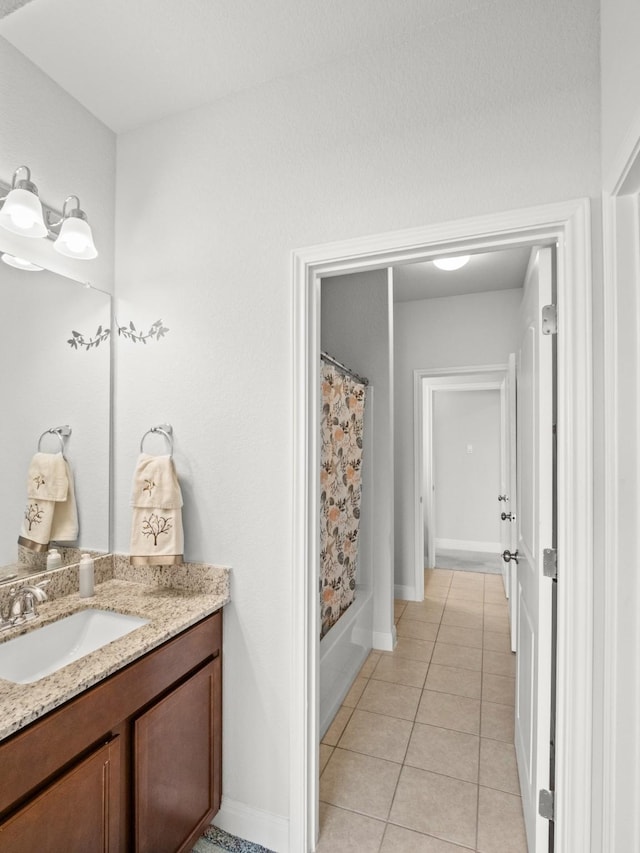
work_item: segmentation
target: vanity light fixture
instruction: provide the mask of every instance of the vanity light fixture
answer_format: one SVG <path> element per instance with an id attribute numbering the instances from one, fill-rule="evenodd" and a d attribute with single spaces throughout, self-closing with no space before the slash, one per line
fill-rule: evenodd
<path id="1" fill-rule="evenodd" d="M 467 264 L 471 258 L 468 254 L 464 256 L 452 256 L 435 259 L 433 262 L 435 266 L 442 270 L 453 271 L 461 268 Z"/>
<path id="2" fill-rule="evenodd" d="M 66 198 L 63 206 L 62 213 L 42 204 L 38 196 L 38 190 L 31 180 L 30 168 L 22 165 L 14 173 L 11 186 L 0 183 L 0 190 L 5 188 L 9 191 L 4 197 L 0 197 L 0 226 L 18 235 L 37 238 L 46 238 L 54 241 L 55 250 L 65 256 L 78 259 L 94 259 L 98 253 L 94 244 L 92 232 L 85 213 L 81 208 L 79 198 L 75 195 L 71 195 Z M 26 178 L 18 179 L 21 172 L 26 173 Z"/>
<path id="3" fill-rule="evenodd" d="M 1 260 L 6 264 L 17 269 L 25 271 L 42 271 L 43 267 L 38 266 L 27 260 L 8 253 L 2 253 L 0 256 Z"/>
<path id="4" fill-rule="evenodd" d="M 31 181 L 30 169 L 25 166 L 19 166 L 14 172 L 9 192 L 4 198 L 4 203 L 0 212 L 0 225 L 6 229 L 22 236 L 38 238 L 47 236 L 48 230 L 45 224 L 43 210 L 36 185 Z M 21 171 L 26 172 L 26 178 L 17 179 Z"/>
<path id="5" fill-rule="evenodd" d="M 50 224 L 51 229 L 61 226 L 53 247 L 60 253 L 71 258 L 92 259 L 97 257 L 97 251 L 94 243 L 91 229 L 88 223 L 86 215 L 80 207 L 80 202 L 78 196 L 72 195 L 65 198 L 61 220 Z M 68 208 L 68 204 L 75 199 L 76 206 Z"/>

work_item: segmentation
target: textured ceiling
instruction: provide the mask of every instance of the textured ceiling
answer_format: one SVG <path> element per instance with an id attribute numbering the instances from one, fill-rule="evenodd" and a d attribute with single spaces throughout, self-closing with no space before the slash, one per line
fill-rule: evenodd
<path id="1" fill-rule="evenodd" d="M 204 104 L 267 81 L 333 61 L 358 51 L 382 49 L 398 40 L 424 32 L 426 38 L 432 38 L 436 22 L 493 5 L 495 0 L 289 0 L 94 0 L 33 0 L 0 20 L 0 34 L 116 133 Z M 21 3 L 9 0 L 7 12 Z"/>
<path id="2" fill-rule="evenodd" d="M 522 287 L 531 250 L 527 247 L 473 255 L 467 265 L 456 271 L 441 271 L 431 262 L 410 264 L 394 268 L 394 301 L 400 302 L 430 298 L 437 298 L 482 292 L 518 288 Z"/>

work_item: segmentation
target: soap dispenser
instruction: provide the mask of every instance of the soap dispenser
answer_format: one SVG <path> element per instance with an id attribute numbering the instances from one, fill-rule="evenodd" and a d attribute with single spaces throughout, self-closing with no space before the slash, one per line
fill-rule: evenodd
<path id="1" fill-rule="evenodd" d="M 46 561 L 46 570 L 60 568 L 62 564 L 62 558 L 60 554 L 56 548 L 53 548 L 48 551 Z"/>
<path id="2" fill-rule="evenodd" d="M 94 559 L 88 554 L 82 554 L 79 565 L 79 593 L 81 598 L 90 597 L 94 595 Z"/>

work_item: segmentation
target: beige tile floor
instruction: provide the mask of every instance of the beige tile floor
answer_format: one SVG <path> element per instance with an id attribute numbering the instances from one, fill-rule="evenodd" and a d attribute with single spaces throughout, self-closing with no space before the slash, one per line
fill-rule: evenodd
<path id="1" fill-rule="evenodd" d="M 398 643 L 393 653 L 371 652 L 320 745 L 320 836 L 317 853 L 463 853 L 470 850 L 485 853 L 527 853 L 514 746 L 515 657 L 509 647 L 507 606 L 500 575 L 434 569 L 425 571 L 425 602 L 395 602 Z"/>

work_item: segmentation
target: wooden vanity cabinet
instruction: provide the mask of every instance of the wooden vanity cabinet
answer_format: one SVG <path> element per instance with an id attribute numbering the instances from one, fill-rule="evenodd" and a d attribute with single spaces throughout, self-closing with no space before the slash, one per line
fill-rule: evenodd
<path id="1" fill-rule="evenodd" d="M 175 853 L 189 850 L 219 808 L 221 795 L 222 714 L 221 661 L 222 639 L 222 611 L 217 612 L 0 743 L 0 851 L 14 853 L 35 849 L 48 853 L 127 853 Z"/>
<path id="2" fill-rule="evenodd" d="M 182 850 L 193 845 L 196 839 L 192 838 L 193 828 L 209 823 L 220 802 L 220 780 L 215 776 L 213 758 L 220 747 L 220 717 L 214 713 L 220 698 L 220 660 L 219 656 L 136 719 L 134 725 L 134 770 L 135 850 L 139 853 L 157 853 L 161 850 Z"/>
<path id="3" fill-rule="evenodd" d="M 104 851 L 108 853 L 118 853 L 119 829 L 119 799 L 118 795 L 120 744 L 119 738 L 114 738 L 61 776 L 0 825 L 0 849 L 5 853 L 23 853 L 36 850 L 45 853 L 60 853 L 64 851 Z"/>

